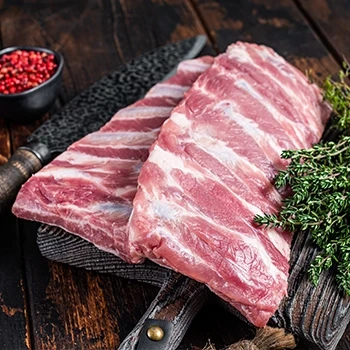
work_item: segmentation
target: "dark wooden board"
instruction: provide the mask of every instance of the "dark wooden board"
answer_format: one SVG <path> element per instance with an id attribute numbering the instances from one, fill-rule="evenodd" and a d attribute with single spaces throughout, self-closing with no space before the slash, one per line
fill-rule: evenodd
<path id="1" fill-rule="evenodd" d="M 325 350 L 337 349 L 337 345 L 349 323 L 350 317 L 350 298 L 338 290 L 335 280 L 334 274 L 330 271 L 323 273 L 317 286 L 313 286 L 309 279 L 308 273 L 308 269 L 317 252 L 306 234 L 298 234 L 293 245 L 290 263 L 291 268 L 290 271 L 288 291 L 288 297 L 284 298 L 278 310 L 272 320 L 273 324 L 286 329 L 290 331 L 301 338 L 304 337 L 309 343 L 316 344 L 321 348 Z"/>
<path id="2" fill-rule="evenodd" d="M 307 273 L 308 267 L 315 255 L 315 250 L 307 235 L 299 234 L 296 238 L 293 245 L 290 263 L 291 267 L 289 282 L 288 295 L 281 303 L 279 309 L 271 320 L 270 325 L 283 328 L 297 335 L 304 347 L 311 348 L 314 343 L 324 350 L 335 349 L 349 321 L 350 315 L 350 298 L 338 292 L 332 273 L 328 272 L 323 274 L 317 287 L 313 286 L 310 282 Z M 118 276 L 150 283 L 157 286 L 167 277 L 168 271 L 148 261 L 143 264 L 137 265 L 127 264 L 112 254 L 101 251 L 90 243 L 76 236 L 70 234 L 58 228 L 42 225 L 38 231 L 38 236 L 37 240 L 39 248 L 42 254 L 49 259 L 104 273 L 110 273 Z M 173 289 L 172 293 L 168 293 L 166 303 L 169 304 L 173 303 L 172 294 L 178 293 L 179 297 L 177 304 L 182 308 L 188 308 L 187 312 L 194 315 L 198 309 L 196 300 L 204 293 L 198 293 L 194 302 L 187 302 L 186 298 L 181 299 L 184 293 Z M 238 315 L 237 311 L 219 298 L 216 298 L 219 303 L 233 314 Z M 186 328 L 191 320 L 178 316 L 177 323 L 181 324 L 182 328 Z M 171 284 L 164 287 L 169 291 L 174 286 Z M 157 303 L 157 309 L 162 308 L 162 303 Z M 137 334 L 133 333 L 130 337 L 135 338 Z M 186 288 L 186 284 L 182 284 L 180 288 Z M 198 289 L 201 287 L 195 285 L 194 288 Z M 158 297 L 155 302 L 159 302 Z M 187 285 L 191 288 L 191 284 Z"/>
<path id="3" fill-rule="evenodd" d="M 296 0 L 296 2 L 307 18 L 310 23 L 329 49 L 340 62 L 341 62 L 345 59 L 350 62 L 350 35 L 349 18 L 350 4 L 348 0 L 338 0 L 334 1 L 330 0 Z"/>
<path id="4" fill-rule="evenodd" d="M 174 285 L 171 281 L 172 277 L 170 271 L 147 260 L 144 264 L 131 265 L 126 263 L 114 255 L 98 249 L 92 244 L 59 228 L 46 225 L 42 225 L 38 230 L 37 241 L 41 254 L 51 260 L 57 261 L 105 274 L 106 273 L 125 278 L 154 285 L 158 287 L 162 286 L 166 293 L 161 293 L 154 299 L 155 307 L 147 311 L 152 313 L 153 318 L 156 309 L 161 320 L 170 317 L 176 328 L 172 331 L 173 337 L 183 336 L 183 332 L 190 324 L 193 317 L 197 312 L 199 306 L 205 302 L 208 292 L 204 286 L 187 278 L 177 282 L 178 289 L 174 290 Z M 241 331 L 223 334 L 212 331 L 208 337 L 200 339 L 203 347 L 208 339 L 215 339 L 215 343 L 222 344 L 221 335 L 233 342 L 237 341 L 242 334 L 253 334 L 252 329 L 244 322 L 232 316 L 238 314 L 231 307 L 230 311 L 232 315 L 225 314 L 222 307 L 218 312 L 225 315 L 220 317 L 220 328 L 224 323 L 227 318 L 231 320 L 227 325 L 228 330 L 237 328 Z M 189 335 L 197 330 L 208 326 L 210 319 L 203 320 L 200 316 L 196 317 L 203 321 L 199 328 L 190 327 Z M 191 338 L 186 337 L 179 349 L 187 348 Z M 132 344 L 128 343 L 123 349 L 130 350 Z M 136 332 L 131 335 L 131 339 L 137 336 Z M 170 309 L 174 311 L 167 315 Z M 166 285 L 162 282 L 166 280 Z"/>
<path id="5" fill-rule="evenodd" d="M 34 332 L 35 348 L 40 349 L 97 349 L 115 349 L 127 335 L 145 311 L 151 301 L 157 293 L 157 289 L 133 281 L 121 279 L 111 275 L 91 273 L 81 269 L 49 261 L 40 255 L 35 240 L 35 233 L 37 229 L 37 224 L 33 223 L 20 222 L 23 244 L 26 248 L 26 272 L 32 311 L 32 321 Z"/>
<path id="6" fill-rule="evenodd" d="M 285 299 L 271 324 L 288 328 L 288 324 L 292 321 L 298 324 L 298 319 L 311 313 L 320 305 L 316 304 L 302 305 L 305 292 L 310 299 L 319 299 L 321 303 L 328 295 L 332 295 L 332 300 L 323 304 L 318 312 L 323 315 L 322 320 L 331 331 L 328 335 L 328 339 L 322 339 L 321 335 L 316 332 L 316 328 L 307 329 L 308 323 L 303 331 L 315 337 L 314 342 L 325 345 L 337 340 L 333 335 L 339 331 L 337 327 L 343 327 L 341 320 L 331 317 L 335 310 L 333 306 L 337 304 L 342 307 L 340 296 L 334 292 L 333 277 L 329 274 L 324 274 L 317 288 L 311 288 L 306 275 L 307 265 L 312 258 L 312 247 L 305 241 L 306 237 L 300 236 L 297 243 L 294 247 L 294 253 L 291 263 L 292 269 L 289 293 L 290 297 Z M 140 265 L 128 265 L 115 256 L 100 250 L 81 238 L 69 234 L 57 228 L 51 228 L 44 225 L 38 232 L 38 245 L 43 255 L 51 259 L 79 266 L 90 270 L 113 274 L 131 279 L 135 279 L 159 286 L 159 278 L 168 272 L 150 262 Z M 210 339 L 220 347 L 237 341 L 241 338 L 251 338 L 253 334 L 253 328 L 233 316 L 235 312 L 227 304 L 219 310 L 214 304 L 207 307 L 217 318 L 213 324 L 211 316 L 206 319 L 201 316 L 208 311 L 201 312 L 196 319 L 180 349 L 188 348 L 188 339 L 191 339 L 191 332 L 195 332 L 199 327 L 207 337 L 199 340 L 204 347 L 205 339 Z M 297 349 L 317 349 L 315 345 L 302 338 Z M 348 349 L 348 340 L 345 336 L 336 349 Z M 218 326 L 220 331 L 216 334 L 212 327 Z M 229 309 L 232 315 L 223 312 L 224 308 Z M 331 349 L 329 345 L 324 349 Z M 314 320 L 316 326 L 318 321 Z"/>

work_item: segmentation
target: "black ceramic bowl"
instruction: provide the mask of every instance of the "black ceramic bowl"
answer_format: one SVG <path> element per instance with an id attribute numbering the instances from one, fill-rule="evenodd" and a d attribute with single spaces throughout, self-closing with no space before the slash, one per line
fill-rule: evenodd
<path id="1" fill-rule="evenodd" d="M 0 94 L 0 118 L 4 118 L 8 120 L 19 121 L 29 121 L 45 114 L 53 105 L 58 93 L 62 80 L 62 73 L 64 62 L 63 56 L 59 53 L 49 49 L 39 47 L 23 46 L 17 46 L 15 47 L 10 47 L 0 50 L 0 56 L 17 50 L 46 52 L 46 53 L 55 55 L 55 62 L 57 65 L 56 71 L 49 79 L 37 86 L 28 90 L 19 93 L 11 94 Z"/>

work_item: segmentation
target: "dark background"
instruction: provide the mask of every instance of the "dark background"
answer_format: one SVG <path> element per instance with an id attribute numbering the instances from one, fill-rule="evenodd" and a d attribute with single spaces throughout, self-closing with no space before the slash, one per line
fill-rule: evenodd
<path id="1" fill-rule="evenodd" d="M 302 70 L 311 69 L 320 79 L 337 72 L 344 57 L 350 59 L 350 0 L 187 0 L 130 0 L 70 1 L 66 0 L 46 1 L 2 1 L 0 3 L 0 46 L 29 45 L 44 46 L 60 51 L 65 58 L 64 83 L 53 111 L 61 106 L 104 74 L 116 69 L 118 65 L 152 48 L 198 34 L 207 34 L 209 41 L 205 53 L 223 52 L 227 45 L 238 40 L 262 43 L 270 46 Z M 36 224 L 17 220 L 8 212 L 0 218 L 1 243 L 0 248 L 0 349 L 116 349 L 141 316 L 157 292 L 157 288 L 107 275 L 101 275 L 46 260 L 40 255 L 35 242 Z M 251 330 L 229 313 L 213 305 L 208 305 L 199 314 L 190 328 L 183 342 L 183 348 L 201 349 L 209 339 L 220 347 L 252 334 Z M 0 117 L 0 161 L 4 162 L 15 149 L 24 143 L 27 136 L 49 116 L 27 125 L 6 122 Z M 339 350 L 350 349 L 350 328 L 338 346 Z M 301 344 L 297 349 L 310 349 Z"/>

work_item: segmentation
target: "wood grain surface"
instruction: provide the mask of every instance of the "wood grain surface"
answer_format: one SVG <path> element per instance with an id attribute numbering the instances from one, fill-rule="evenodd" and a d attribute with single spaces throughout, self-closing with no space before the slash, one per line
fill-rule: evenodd
<path id="1" fill-rule="evenodd" d="M 0 349 L 28 349 L 30 345 L 29 321 L 25 298 L 25 293 L 24 289 L 26 284 L 24 280 L 23 269 L 21 254 L 22 253 L 17 228 L 17 224 L 15 218 L 5 215 L 0 216 L 1 224 L 1 236 L 2 242 L 0 246 Z"/>
<path id="2" fill-rule="evenodd" d="M 45 46 L 60 50 L 67 63 L 64 70 L 62 91 L 51 113 L 104 74 L 114 69 L 121 63 L 143 52 L 166 43 L 201 33 L 209 35 L 209 44 L 205 53 L 223 51 L 228 44 L 237 40 L 247 40 L 270 45 L 301 69 L 311 69 L 320 77 L 335 73 L 339 67 L 339 54 L 348 55 L 348 35 L 342 21 L 350 17 L 349 2 L 345 0 L 335 2 L 324 0 L 294 2 L 290 0 L 246 0 L 228 1 L 198 0 L 118 0 L 104 1 L 28 0 L 8 1 L 0 2 L 1 43 L 3 47 L 22 44 Z M 5 240 L 0 250 L 0 349 L 115 349 L 135 325 L 159 290 L 155 287 L 109 275 L 102 275 L 66 265 L 48 261 L 41 256 L 35 242 L 37 224 L 14 220 L 8 213 L 2 219 L 1 232 Z M 210 338 L 219 348 L 243 337 L 251 337 L 253 332 L 228 312 L 214 305 L 208 305 L 198 316 L 190 328 L 182 344 L 182 349 L 201 349 Z M 0 118 L 0 163 L 5 160 L 48 115 L 33 123 L 8 125 Z M 339 350 L 350 349 L 350 329 L 338 345 Z M 299 345 L 298 349 L 310 349 L 305 345 Z M 321 29 L 315 30 L 315 24 Z"/>
<path id="3" fill-rule="evenodd" d="M 345 60 L 350 61 L 350 34 L 349 19 L 350 3 L 346 0 L 339 0 L 335 1 L 329 0 L 296 0 L 297 4 L 307 19 L 310 24 L 322 39 L 329 50 L 340 63 Z"/>

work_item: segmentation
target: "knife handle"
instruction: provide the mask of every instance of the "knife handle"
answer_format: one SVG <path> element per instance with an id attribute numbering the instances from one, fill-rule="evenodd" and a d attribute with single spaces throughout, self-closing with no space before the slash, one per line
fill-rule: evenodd
<path id="1" fill-rule="evenodd" d="M 209 294 L 208 290 L 204 285 L 177 273 L 170 271 L 168 277 L 164 282 L 159 292 L 152 303 L 138 323 L 120 345 L 119 350 L 175 350 L 179 345 L 194 317 L 206 301 Z"/>
<path id="2" fill-rule="evenodd" d="M 51 157 L 49 150 L 44 145 L 37 142 L 32 142 L 18 149 L 4 165 L 0 166 L 0 213 L 7 209 L 12 205 L 21 186 L 24 182 L 28 180 L 30 176 L 41 169 L 44 163 L 48 161 L 49 157 Z"/>

